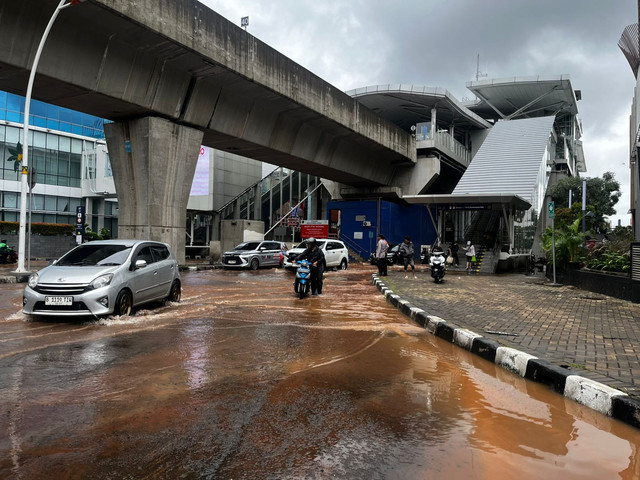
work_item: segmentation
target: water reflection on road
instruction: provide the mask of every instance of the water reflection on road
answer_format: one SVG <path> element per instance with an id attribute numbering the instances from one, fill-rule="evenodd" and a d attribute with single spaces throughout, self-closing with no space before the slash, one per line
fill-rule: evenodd
<path id="1" fill-rule="evenodd" d="M 277 269 L 253 272 L 213 271 L 184 273 L 183 303 L 146 309 L 129 318 L 112 318 L 87 322 L 28 321 L 19 312 L 22 286 L 5 285 L 0 292 L 0 406 L 0 478 L 386 478 L 640 478 L 640 432 L 576 404 L 538 384 L 528 382 L 431 335 L 391 308 L 370 284 L 369 271 L 362 267 L 327 274 L 324 296 L 299 300 L 293 295 L 292 274 Z"/>

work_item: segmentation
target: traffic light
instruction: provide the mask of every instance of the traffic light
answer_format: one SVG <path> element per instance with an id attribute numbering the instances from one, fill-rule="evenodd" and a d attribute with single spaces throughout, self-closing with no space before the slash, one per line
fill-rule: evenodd
<path id="1" fill-rule="evenodd" d="M 30 191 L 31 189 L 32 191 L 36 184 L 36 171 L 35 167 L 31 167 L 28 171 L 28 180 Z"/>

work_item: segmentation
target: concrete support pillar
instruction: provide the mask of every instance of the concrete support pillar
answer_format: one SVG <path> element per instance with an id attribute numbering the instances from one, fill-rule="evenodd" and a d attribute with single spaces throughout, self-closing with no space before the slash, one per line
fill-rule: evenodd
<path id="1" fill-rule="evenodd" d="M 155 117 L 146 117 L 141 119 L 105 124 L 105 132 L 119 205 L 119 238 L 147 239 L 165 242 L 171 246 L 179 262 L 185 263 L 186 209 L 203 135 L 202 131 L 176 124 L 164 119 Z"/>

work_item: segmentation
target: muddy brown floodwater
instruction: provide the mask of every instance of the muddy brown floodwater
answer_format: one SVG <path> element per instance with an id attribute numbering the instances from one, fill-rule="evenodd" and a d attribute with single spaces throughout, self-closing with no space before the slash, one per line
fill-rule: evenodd
<path id="1" fill-rule="evenodd" d="M 197 478 L 226 479 L 393 479 L 578 478 L 583 479 L 640 478 L 640 431 L 573 403 L 544 386 L 527 381 L 425 332 L 387 304 L 370 283 L 370 269 L 361 266 L 342 272 L 327 272 L 324 296 L 299 300 L 293 295 L 293 274 L 279 269 L 244 272 L 215 270 L 183 273 L 183 302 L 141 310 L 134 317 L 81 322 L 29 320 L 20 313 L 22 285 L 0 285 L 0 425 L 0 478 L 7 479 L 157 479 Z"/>

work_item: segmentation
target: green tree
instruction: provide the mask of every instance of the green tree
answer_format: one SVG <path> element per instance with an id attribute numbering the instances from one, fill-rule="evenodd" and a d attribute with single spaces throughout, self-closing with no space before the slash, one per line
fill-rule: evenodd
<path id="1" fill-rule="evenodd" d="M 560 180 L 549 192 L 557 208 L 567 208 L 571 207 L 572 212 L 576 210 L 576 204 L 578 205 L 577 210 L 581 210 L 581 200 L 582 196 L 583 180 L 587 181 L 587 206 L 592 206 L 594 215 L 593 222 L 593 228 L 600 230 L 602 232 L 606 232 L 606 224 L 605 217 L 616 213 L 614 207 L 618 202 L 621 195 L 619 182 L 615 178 L 614 172 L 605 172 L 601 178 L 597 177 L 591 178 L 567 177 Z M 569 190 L 571 189 L 574 201 L 572 206 L 568 205 Z"/>
<path id="2" fill-rule="evenodd" d="M 584 237 L 581 225 L 582 217 L 579 217 L 570 224 L 556 230 L 555 235 L 556 262 L 560 264 L 577 261 L 584 241 Z M 552 230 L 549 226 L 542 235 L 542 247 L 547 253 L 548 260 L 550 260 L 549 256 L 552 250 Z"/>

